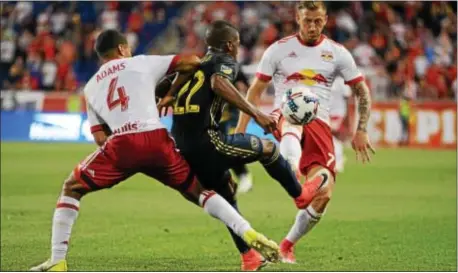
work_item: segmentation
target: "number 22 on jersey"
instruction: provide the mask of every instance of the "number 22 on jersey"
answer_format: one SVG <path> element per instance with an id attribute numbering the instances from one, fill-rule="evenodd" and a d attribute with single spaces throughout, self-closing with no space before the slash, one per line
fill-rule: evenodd
<path id="1" fill-rule="evenodd" d="M 205 76 L 203 71 L 199 70 L 194 74 L 193 79 L 189 80 L 179 91 L 175 102 L 173 111 L 175 115 L 181 115 L 191 113 L 199 113 L 200 109 L 200 106 L 191 104 L 191 100 L 194 95 L 198 92 L 203 85 L 205 80 Z M 193 87 L 190 87 L 192 81 L 194 81 Z M 182 100 L 183 96 L 187 99 Z"/>
<path id="2" fill-rule="evenodd" d="M 121 106 L 121 111 L 124 111 L 128 109 L 128 106 L 129 98 L 126 94 L 125 88 L 122 86 L 117 86 L 118 81 L 118 77 L 115 77 L 110 81 L 107 98 L 107 104 L 110 111 L 111 111 L 118 106 Z M 115 90 L 117 93 L 118 98 L 114 99 L 115 94 Z"/>

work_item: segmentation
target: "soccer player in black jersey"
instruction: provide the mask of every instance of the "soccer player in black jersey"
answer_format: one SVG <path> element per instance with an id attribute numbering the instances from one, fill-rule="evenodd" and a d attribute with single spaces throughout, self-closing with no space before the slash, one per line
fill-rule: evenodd
<path id="1" fill-rule="evenodd" d="M 253 178 L 251 173 L 245 164 L 241 164 L 231 168 L 238 181 L 237 186 L 237 194 L 242 194 L 246 193 L 252 189 L 253 183 Z M 220 122 L 220 127 L 222 131 L 226 134 L 233 134 L 237 125 L 239 116 L 239 110 L 235 107 L 229 104 L 225 105 L 222 116 Z M 245 74 L 240 70 L 236 77 L 235 84 L 234 84 L 237 89 L 245 94 L 249 86 L 248 80 Z"/>
<path id="2" fill-rule="evenodd" d="M 278 146 L 272 141 L 248 134 L 227 135 L 220 129 L 220 121 L 224 105 L 228 103 L 251 116 L 268 134 L 273 131 L 276 125 L 273 118 L 263 113 L 247 101 L 233 85 L 238 72 L 236 58 L 240 42 L 238 30 L 225 21 L 216 21 L 208 29 L 206 35 L 206 42 L 208 46 L 208 52 L 202 59 L 200 67 L 190 76 L 179 76 L 167 94 L 159 104 L 159 112 L 173 100 L 173 118 L 172 133 L 181 152 L 203 185 L 208 188 L 216 191 L 237 208 L 235 197 L 236 186 L 231 177 L 229 169 L 239 165 L 259 161 L 264 167 L 271 177 L 278 181 L 294 200 L 298 208 L 304 208 L 309 201 L 305 199 L 305 192 L 290 167 L 289 163 L 280 155 Z M 238 236 L 231 232 L 234 241 L 242 257 L 242 270 L 256 270 L 264 265 L 265 261 L 261 255 L 247 246 Z"/>

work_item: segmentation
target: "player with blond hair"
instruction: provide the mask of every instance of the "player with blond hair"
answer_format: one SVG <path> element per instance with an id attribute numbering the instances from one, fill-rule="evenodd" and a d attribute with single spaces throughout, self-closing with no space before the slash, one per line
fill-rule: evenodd
<path id="1" fill-rule="evenodd" d="M 366 131 L 371 108 L 370 92 L 349 51 L 343 46 L 326 37 L 322 32 L 327 22 L 327 12 L 325 4 L 320 1 L 301 1 L 296 8 L 296 21 L 299 26 L 299 33 L 284 38 L 272 44 L 265 52 L 260 62 L 256 76 L 248 91 L 247 98 L 252 103 L 256 103 L 271 81 L 275 88 L 275 110 L 273 114 L 278 118 L 278 125 L 276 137 L 280 142 L 280 152 L 288 161 L 294 169 L 304 175 L 306 179 L 303 189 L 308 192 L 309 205 L 304 209 L 299 211 L 296 217 L 296 221 L 290 231 L 280 245 L 280 251 L 284 261 L 294 263 L 294 245 L 318 223 L 324 213 L 333 191 L 335 182 L 335 157 L 329 118 L 329 108 L 332 84 L 337 75 L 341 75 L 358 99 L 359 122 L 351 144 L 356 152 L 357 158 L 365 162 L 370 161 L 370 151 L 375 152 L 371 145 Z M 304 126 L 290 125 L 282 116 L 280 111 L 281 99 L 284 92 L 297 85 L 302 85 L 306 86 L 319 97 L 320 107 L 317 114 L 317 119 Z M 244 133 L 251 117 L 247 115 L 242 113 L 235 133 Z"/>

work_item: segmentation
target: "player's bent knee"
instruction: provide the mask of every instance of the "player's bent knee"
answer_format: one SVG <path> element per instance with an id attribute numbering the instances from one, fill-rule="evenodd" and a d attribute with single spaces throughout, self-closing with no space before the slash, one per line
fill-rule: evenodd
<path id="1" fill-rule="evenodd" d="M 262 151 L 262 159 L 260 160 L 267 160 L 271 158 L 277 153 L 278 153 L 278 148 L 276 143 L 270 140 L 266 139 L 262 139 L 263 150 Z"/>
<path id="2" fill-rule="evenodd" d="M 79 200 L 86 194 L 90 192 L 91 190 L 86 187 L 79 182 L 76 178 L 72 172 L 69 177 L 64 181 L 64 183 L 62 191 L 62 195 L 71 197 L 76 199 Z"/>
<path id="3" fill-rule="evenodd" d="M 334 184 L 335 181 L 334 176 L 330 170 L 324 167 L 319 165 L 316 165 L 311 168 L 310 169 L 307 174 L 307 180 L 312 180 L 316 177 L 318 176 L 322 176 L 323 178 L 322 188 L 328 188 L 332 191 Z"/>
<path id="4" fill-rule="evenodd" d="M 331 200 L 334 187 L 334 178 L 332 174 L 327 168 L 321 167 L 313 174 L 312 178 L 319 176 L 323 177 L 322 185 L 316 195 L 313 199 L 311 205 L 317 212 L 322 213 L 324 212 L 330 200 Z"/>

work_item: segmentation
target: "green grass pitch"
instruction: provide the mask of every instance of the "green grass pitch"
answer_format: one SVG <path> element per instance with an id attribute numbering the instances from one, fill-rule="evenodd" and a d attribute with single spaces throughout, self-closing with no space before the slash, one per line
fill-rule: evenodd
<path id="1" fill-rule="evenodd" d="M 271 271 L 457 271 L 456 152 L 395 149 L 380 149 L 370 166 L 355 163 L 353 152 L 349 151 L 346 172 L 339 176 L 334 196 L 323 220 L 297 247 L 298 265 L 275 264 L 264 269 Z M 218 222 L 205 214 L 197 207 L 185 201 L 179 194 L 148 178 L 138 175 L 114 188 L 89 195 L 83 199 L 78 220 L 74 228 L 68 259 L 70 271 L 239 271 L 239 257 L 225 228 Z M 63 180 L 76 164 L 94 149 L 94 145 L 1 143 L 1 271 L 22 271 L 49 258 L 50 248 L 50 228 L 53 211 Z M 296 211 L 292 201 L 276 182 L 270 179 L 258 163 L 250 166 L 255 178 L 255 187 L 252 192 L 239 198 L 241 210 L 254 227 L 279 242 L 290 228 Z"/>

